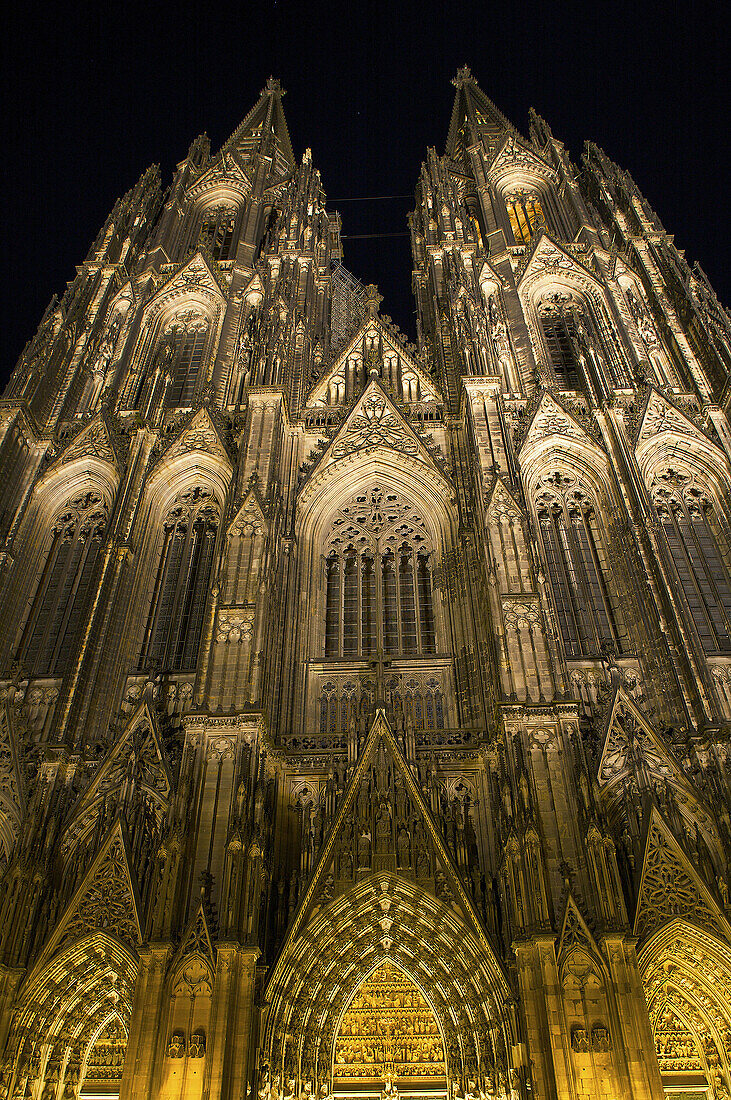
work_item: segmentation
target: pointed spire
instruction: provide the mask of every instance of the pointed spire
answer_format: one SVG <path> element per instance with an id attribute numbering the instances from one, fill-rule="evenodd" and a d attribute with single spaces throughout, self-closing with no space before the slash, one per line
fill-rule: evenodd
<path id="1" fill-rule="evenodd" d="M 508 134 L 518 134 L 509 121 L 479 87 L 469 67 L 465 65 L 459 69 L 452 81 L 456 91 L 446 146 L 446 155 L 458 163 L 466 162 L 466 148 L 477 140 L 478 136 L 484 136 L 489 145 L 494 145 Z"/>
<path id="2" fill-rule="evenodd" d="M 270 77 L 261 93 L 259 100 L 239 126 L 221 148 L 221 153 L 236 150 L 248 158 L 256 154 L 271 155 L 275 168 L 284 174 L 296 165 L 282 106 L 281 99 L 285 93 L 278 79 Z"/>

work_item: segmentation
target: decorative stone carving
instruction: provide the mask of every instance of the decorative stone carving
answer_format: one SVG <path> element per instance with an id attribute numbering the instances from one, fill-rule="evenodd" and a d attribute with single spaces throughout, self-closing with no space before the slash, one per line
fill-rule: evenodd
<path id="1" fill-rule="evenodd" d="M 338 459 L 362 450 L 383 446 L 405 454 L 417 454 L 418 444 L 404 423 L 389 407 L 385 397 L 375 391 L 370 391 L 365 397 L 359 406 L 357 415 L 350 419 L 344 436 L 338 439 L 333 446 L 332 453 L 334 458 Z"/>

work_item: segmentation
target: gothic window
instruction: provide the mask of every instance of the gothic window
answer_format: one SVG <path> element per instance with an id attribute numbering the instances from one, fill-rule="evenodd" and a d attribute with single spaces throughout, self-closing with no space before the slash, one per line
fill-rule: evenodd
<path id="1" fill-rule="evenodd" d="M 19 662 L 32 674 L 40 676 L 62 676 L 66 670 L 95 576 L 99 550 L 102 543 L 107 516 L 106 505 L 97 493 L 90 492 L 69 501 L 55 521 L 51 545 L 34 599 L 19 651 Z"/>
<path id="2" fill-rule="evenodd" d="M 411 505 L 377 485 L 340 510 L 330 532 L 326 557 L 325 655 L 329 657 L 361 658 L 373 655 L 380 649 L 387 654 L 422 655 L 436 652 L 431 573 L 432 552 L 426 527 Z"/>
<path id="3" fill-rule="evenodd" d="M 193 404 L 202 372 L 203 356 L 208 329 L 208 321 L 195 310 L 188 310 L 178 315 L 172 325 L 168 327 L 158 354 L 165 368 L 170 381 L 165 396 L 166 407 L 189 407 Z"/>
<path id="4" fill-rule="evenodd" d="M 547 354 L 560 390 L 578 390 L 581 384 L 580 365 L 577 353 L 578 339 L 578 320 L 574 303 L 564 295 L 557 293 L 542 299 L 538 306 L 541 328 Z"/>
<path id="5" fill-rule="evenodd" d="M 201 488 L 196 488 L 180 495 L 165 519 L 163 546 L 156 577 L 140 660 L 140 667 L 176 671 L 192 671 L 196 665 L 203 624 L 203 618 L 210 582 L 219 517 L 218 507 L 208 491 Z"/>
<path id="6" fill-rule="evenodd" d="M 731 653 L 731 580 L 727 561 L 722 551 L 724 541 L 717 512 L 709 496 L 693 483 L 692 478 L 669 468 L 656 478 L 653 487 L 653 500 L 666 537 L 667 543 L 690 614 L 705 653 Z"/>
<path id="7" fill-rule="evenodd" d="M 233 253 L 237 216 L 237 208 L 234 204 L 222 203 L 213 207 L 208 208 L 203 214 L 199 238 L 199 245 L 207 249 L 216 261 L 225 261 L 233 258 Z"/>
<path id="8" fill-rule="evenodd" d="M 621 653 L 623 648 L 618 609 L 610 594 L 607 563 L 593 505 L 574 479 L 557 472 L 541 482 L 536 500 L 537 514 L 546 564 L 560 630 L 567 657 L 595 656 L 608 644 L 614 644 Z"/>
<path id="9" fill-rule="evenodd" d="M 540 197 L 536 192 L 523 189 L 516 189 L 507 194 L 505 199 L 511 226 L 516 243 L 528 243 L 536 230 L 545 225 L 545 217 Z"/>

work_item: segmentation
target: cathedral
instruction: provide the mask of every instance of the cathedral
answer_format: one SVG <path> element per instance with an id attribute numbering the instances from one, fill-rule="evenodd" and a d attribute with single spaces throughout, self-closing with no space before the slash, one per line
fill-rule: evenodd
<path id="1" fill-rule="evenodd" d="M 270 79 L 250 113 L 217 152 L 198 136 L 165 191 L 154 166 L 117 203 L 63 296 L 52 299 L 0 402 L 0 1100 L 663 1100 L 731 1100 L 731 322 L 699 265 L 690 266 L 630 176 L 590 142 L 579 167 L 535 112 L 524 137 L 463 69 L 459 70 L 445 152 L 426 151 L 409 220 L 418 329 L 414 345 L 381 309 L 381 296 L 344 267 L 340 228 L 310 151 L 294 158 L 277 80 Z"/>

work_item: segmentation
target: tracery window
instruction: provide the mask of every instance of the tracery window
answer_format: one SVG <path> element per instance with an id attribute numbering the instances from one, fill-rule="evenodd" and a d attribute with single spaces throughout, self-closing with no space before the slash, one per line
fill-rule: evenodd
<path id="1" fill-rule="evenodd" d="M 653 499 L 676 571 L 704 652 L 709 653 L 731 653 L 731 579 L 728 566 L 728 556 L 723 553 L 725 540 L 719 515 L 709 495 L 695 483 L 692 477 L 672 469 L 668 469 L 655 478 L 652 488 Z"/>
<path id="2" fill-rule="evenodd" d="M 221 203 L 204 211 L 199 238 L 199 245 L 205 247 L 216 261 L 225 261 L 232 258 L 238 210 L 235 204 L 229 203 Z"/>
<path id="3" fill-rule="evenodd" d="M 99 494 L 92 491 L 71 499 L 62 510 L 54 523 L 52 541 L 20 646 L 19 661 L 30 674 L 41 676 L 63 676 L 73 652 L 73 645 L 89 596 L 107 521 L 107 507 Z"/>
<path id="4" fill-rule="evenodd" d="M 540 197 L 536 192 L 522 188 L 513 190 L 505 196 L 506 204 L 515 243 L 528 243 L 536 230 L 545 225 L 545 217 Z"/>
<path id="5" fill-rule="evenodd" d="M 208 490 L 198 487 L 181 494 L 175 501 L 164 522 L 164 540 L 140 658 L 140 667 L 176 671 L 190 671 L 195 668 L 200 644 L 206 600 L 209 590 L 219 518 L 218 506 Z"/>
<path id="6" fill-rule="evenodd" d="M 166 407 L 189 407 L 193 404 L 202 371 L 203 356 L 208 332 L 208 319 L 196 310 L 191 309 L 180 312 L 166 330 L 158 350 L 156 359 L 165 370 L 170 380 L 165 396 Z"/>
<path id="7" fill-rule="evenodd" d="M 536 497 L 536 507 L 544 554 L 560 630 L 567 657 L 595 656 L 609 643 L 622 652 L 624 631 L 616 601 L 612 599 L 606 555 L 593 504 L 575 478 L 557 472 L 542 481 Z"/>
<path id="8" fill-rule="evenodd" d="M 545 347 L 559 388 L 563 390 L 578 390 L 581 385 L 581 372 L 577 352 L 579 333 L 579 321 L 575 303 L 566 295 L 555 293 L 543 298 L 537 305 Z"/>
<path id="9" fill-rule="evenodd" d="M 326 559 L 325 655 L 331 657 L 360 658 L 375 654 L 379 649 L 388 654 L 414 655 L 436 653 L 436 642 L 432 595 L 432 549 L 426 526 L 411 504 L 379 486 L 374 486 L 340 510 L 328 537 Z"/>

